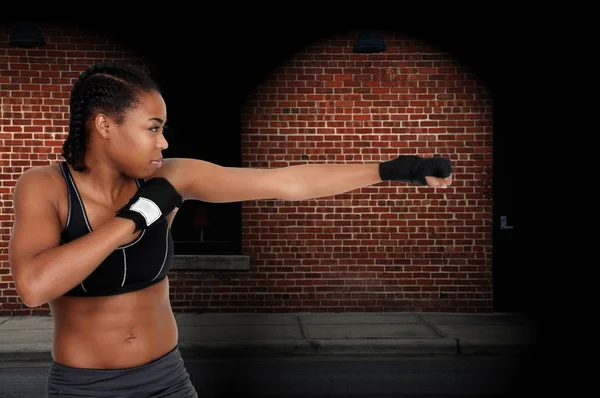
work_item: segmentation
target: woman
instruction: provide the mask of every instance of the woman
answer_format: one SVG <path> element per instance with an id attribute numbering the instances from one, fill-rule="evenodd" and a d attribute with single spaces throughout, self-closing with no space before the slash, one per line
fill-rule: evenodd
<path id="1" fill-rule="evenodd" d="M 208 202 L 227 202 L 273 198 L 299 200 L 333 195 L 388 180 L 402 181 L 444 188 L 452 182 L 450 162 L 446 159 L 403 156 L 382 163 L 302 165 L 273 169 L 256 169 L 223 167 L 201 160 L 181 158 L 162 159 L 161 152 L 169 146 L 163 135 L 167 118 L 166 107 L 159 89 L 149 77 L 130 68 L 102 64 L 91 67 L 79 76 L 71 91 L 69 134 L 63 146 L 64 162 L 28 169 L 17 181 L 14 192 L 14 225 L 9 248 L 9 261 L 18 294 L 26 306 L 35 307 L 49 303 L 55 323 L 51 364 L 47 381 L 47 397 L 109 396 L 120 397 L 197 397 L 178 350 L 178 332 L 169 299 L 168 271 L 174 254 L 170 228 L 177 210 L 184 200 L 200 200 Z"/>

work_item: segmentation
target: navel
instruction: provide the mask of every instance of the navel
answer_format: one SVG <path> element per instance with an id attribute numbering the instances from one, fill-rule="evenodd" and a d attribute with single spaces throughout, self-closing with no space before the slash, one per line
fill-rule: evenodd
<path id="1" fill-rule="evenodd" d="M 129 333 L 125 340 L 127 342 L 131 341 L 135 339 L 136 339 L 136 337 L 133 332 L 129 332 Z"/>

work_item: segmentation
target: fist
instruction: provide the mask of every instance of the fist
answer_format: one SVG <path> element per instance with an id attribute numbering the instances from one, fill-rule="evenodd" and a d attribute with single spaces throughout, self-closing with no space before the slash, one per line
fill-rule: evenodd
<path id="1" fill-rule="evenodd" d="M 437 188 L 447 188 L 452 182 L 452 167 L 449 159 L 440 157 L 436 157 L 432 158 L 421 158 L 416 172 L 421 183 L 425 185 Z"/>
<path id="2" fill-rule="evenodd" d="M 441 178 L 429 176 L 425 176 L 427 185 L 436 188 L 446 188 L 450 185 L 452 184 L 452 177 L 450 176 L 445 178 Z"/>
<path id="3" fill-rule="evenodd" d="M 379 170 L 382 181 L 399 181 L 412 183 L 439 188 L 445 188 L 452 183 L 452 167 L 449 159 L 440 157 L 435 157 L 425 158 L 414 155 L 402 155 L 392 160 L 380 163 Z"/>

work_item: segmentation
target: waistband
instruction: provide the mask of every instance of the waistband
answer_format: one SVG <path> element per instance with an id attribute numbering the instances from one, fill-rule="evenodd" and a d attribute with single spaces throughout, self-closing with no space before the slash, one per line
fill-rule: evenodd
<path id="1" fill-rule="evenodd" d="M 161 392 L 170 397 L 187 397 L 197 396 L 188 374 L 184 366 L 178 347 L 176 345 L 172 350 L 159 358 L 143 365 L 129 368 L 113 369 L 103 369 L 75 368 L 63 365 L 55 361 L 50 365 L 46 385 L 48 396 L 56 396 L 64 394 L 71 396 L 101 397 L 112 396 L 126 397 L 142 395 L 147 396 Z M 165 394 L 172 391 L 173 395 Z"/>

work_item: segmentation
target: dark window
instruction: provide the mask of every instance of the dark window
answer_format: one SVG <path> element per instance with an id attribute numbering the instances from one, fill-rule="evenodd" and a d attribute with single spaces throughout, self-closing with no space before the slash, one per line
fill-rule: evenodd
<path id="1" fill-rule="evenodd" d="M 198 95 L 196 102 L 188 93 L 181 93 L 180 90 L 193 90 L 190 86 L 182 86 L 181 81 L 177 84 L 161 77 L 159 73 L 154 73 L 152 77 L 160 83 L 167 109 L 167 123 L 169 127 L 165 135 L 169 143 L 168 149 L 162 152 L 165 158 L 184 157 L 206 160 L 220 165 L 237 167 L 241 165 L 240 111 L 234 106 L 228 107 L 217 99 L 209 101 L 203 100 L 208 94 Z M 176 254 L 241 254 L 241 203 L 210 203 L 194 200 L 187 200 L 179 210 L 172 225 L 172 233 Z"/>

